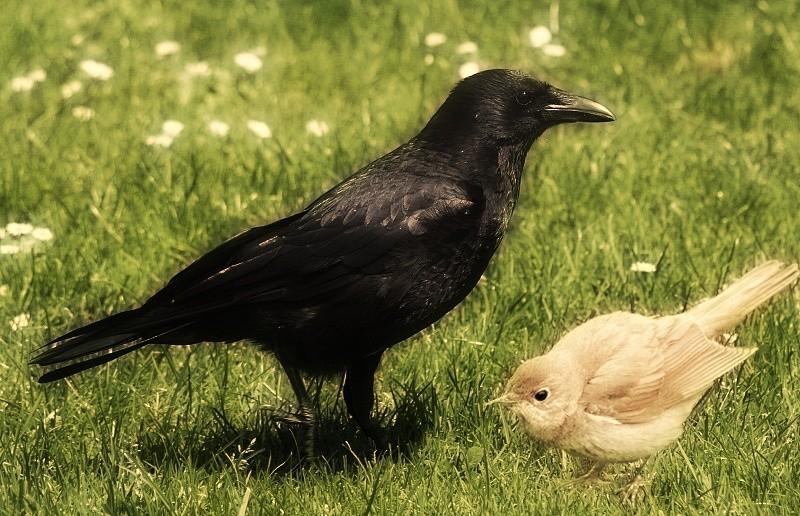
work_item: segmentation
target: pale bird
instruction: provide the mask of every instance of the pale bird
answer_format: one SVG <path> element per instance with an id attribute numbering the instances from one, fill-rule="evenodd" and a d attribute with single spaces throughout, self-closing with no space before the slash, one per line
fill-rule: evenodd
<path id="1" fill-rule="evenodd" d="M 722 334 L 742 321 L 748 314 L 793 283 L 798 277 L 798 266 L 769 261 L 755 268 L 718 295 L 681 314 L 661 317 L 647 317 L 631 313 L 619 312 L 595 317 L 569 332 L 546 354 L 523 362 L 509 380 L 504 394 L 491 402 L 507 405 L 518 417 L 526 432 L 536 440 L 590 460 L 591 467 L 583 479 L 595 478 L 606 464 L 646 459 L 673 443 L 681 435 L 684 422 L 700 399 L 716 380 L 752 355 L 756 347 L 728 347 L 721 344 Z"/>

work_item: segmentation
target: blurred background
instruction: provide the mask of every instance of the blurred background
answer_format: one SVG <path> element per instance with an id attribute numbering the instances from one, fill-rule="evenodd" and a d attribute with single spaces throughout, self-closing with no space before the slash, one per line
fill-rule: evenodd
<path id="1" fill-rule="evenodd" d="M 799 259 L 800 145 L 800 4 L 792 0 L 665 2 L 647 0 L 378 2 L 365 0 L 230 2 L 9 0 L 0 17 L 0 372 L 0 504 L 14 512 L 303 512 L 322 513 L 378 512 L 621 511 L 618 500 L 604 491 L 575 492 L 558 483 L 580 468 L 557 454 L 536 449 L 510 431 L 510 422 L 483 408 L 519 360 L 543 351 L 565 330 L 596 313 L 620 309 L 649 313 L 676 311 L 708 295 L 751 265 L 767 258 Z M 457 311 L 385 357 L 379 409 L 404 452 L 390 460 L 374 460 L 344 415 L 335 380 L 321 387 L 323 462 L 300 466 L 290 431 L 269 414 L 292 407 L 291 393 L 271 359 L 246 344 L 148 351 L 55 385 L 39 387 L 27 363 L 30 351 L 48 339 L 89 320 L 138 304 L 182 266 L 238 231 L 290 214 L 348 175 L 417 133 L 459 78 L 487 68 L 515 68 L 605 104 L 618 116 L 614 125 L 558 127 L 535 143 L 512 229 L 480 286 Z M 736 376 L 725 380 L 690 425 L 682 446 L 659 459 L 644 510 L 656 512 L 768 511 L 798 509 L 797 392 L 798 301 L 790 295 L 750 323 L 740 339 L 762 349 Z"/>

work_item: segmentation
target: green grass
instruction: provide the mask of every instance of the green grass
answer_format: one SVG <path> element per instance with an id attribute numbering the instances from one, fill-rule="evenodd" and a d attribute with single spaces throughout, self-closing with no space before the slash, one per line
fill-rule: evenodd
<path id="1" fill-rule="evenodd" d="M 767 258 L 800 259 L 800 87 L 800 7 L 790 0 L 692 2 L 612 1 L 561 2 L 558 39 L 569 51 L 563 58 L 548 58 L 527 45 L 527 29 L 550 19 L 549 3 L 498 1 L 396 2 L 391 5 L 371 1 L 228 3 L 134 1 L 4 2 L 0 30 L 0 226 L 13 220 L 52 228 L 55 238 L 29 252 L 0 256 L 0 379 L 0 513 L 157 513 L 340 514 L 617 513 L 629 511 L 608 489 L 573 489 L 563 484 L 579 467 L 574 461 L 531 445 L 498 410 L 484 408 L 520 360 L 543 351 L 567 329 L 595 314 L 622 308 L 649 314 L 676 311 L 710 294 L 752 265 Z M 525 69 L 564 88 L 605 102 L 619 116 L 615 125 L 558 127 L 537 142 L 528 160 L 521 198 L 510 232 L 481 284 L 459 308 L 419 336 L 387 353 L 380 372 L 379 411 L 400 446 L 393 456 L 375 460 L 347 418 L 334 380 L 321 386 L 320 461 L 298 466 L 291 428 L 274 417 L 292 409 L 292 391 L 271 358 L 244 344 L 147 350 L 61 383 L 40 386 L 27 362 L 32 348 L 70 328 L 141 302 L 177 270 L 214 244 L 247 227 L 290 214 L 348 174 L 413 135 L 458 79 L 456 45 L 467 38 L 478 43 L 481 66 Z M 740 343 L 760 345 L 760 352 L 713 390 L 689 422 L 680 444 L 658 456 L 640 513 L 800 512 L 798 305 L 796 292 L 763 309 L 740 329 Z M 167 118 L 181 120 L 187 127 L 168 150 L 144 145 Z M 109 82 L 85 81 L 77 64 L 88 57 L 110 64 L 116 74 Z M 247 76 L 232 63 L 235 52 L 264 47 L 264 69 Z M 12 92 L 8 81 L 41 66 L 49 76 L 31 92 Z M 182 79 L 185 63 L 206 60 L 214 73 L 208 78 Z M 274 138 L 260 142 L 244 126 L 250 117 L 269 123 Z M 152 47 L 166 38 L 182 43 L 179 55 L 157 60 Z M 327 120 L 332 132 L 321 139 L 306 134 L 304 124 L 312 118 Z M 232 125 L 227 140 L 210 135 L 205 124 L 216 117 Z M 421 41 L 430 30 L 448 34 L 448 42 L 430 52 Z M 62 101 L 60 85 L 75 77 L 84 80 L 84 90 Z M 632 273 L 628 266 L 639 259 L 660 264 L 656 274 Z M 22 312 L 31 315 L 31 326 L 12 332 L 8 321 Z M 74 105 L 90 106 L 96 117 L 84 123 L 70 114 Z"/>

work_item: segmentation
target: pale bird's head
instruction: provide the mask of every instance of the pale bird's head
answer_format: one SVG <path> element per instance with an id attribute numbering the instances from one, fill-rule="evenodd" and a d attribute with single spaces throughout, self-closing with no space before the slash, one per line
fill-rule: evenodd
<path id="1" fill-rule="evenodd" d="M 543 442 L 550 442 L 555 440 L 562 434 L 567 418 L 577 410 L 577 403 L 580 397 L 584 383 L 580 374 L 571 374 L 569 364 L 562 363 L 556 355 L 549 354 L 527 360 L 520 365 L 509 380 L 503 395 L 489 402 L 491 404 L 501 404 L 506 406 L 516 414 L 529 435 Z"/>

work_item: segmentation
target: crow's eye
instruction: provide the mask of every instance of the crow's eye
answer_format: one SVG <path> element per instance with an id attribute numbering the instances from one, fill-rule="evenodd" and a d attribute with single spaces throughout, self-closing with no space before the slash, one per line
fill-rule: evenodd
<path id="1" fill-rule="evenodd" d="M 523 90 L 516 94 L 516 99 L 517 103 L 523 106 L 527 105 L 531 103 L 533 99 L 533 94 L 527 90 Z"/>
<path id="2" fill-rule="evenodd" d="M 542 401 L 546 400 L 549 394 L 549 390 L 547 389 L 543 389 L 536 391 L 534 394 L 534 399 L 537 401 Z"/>

